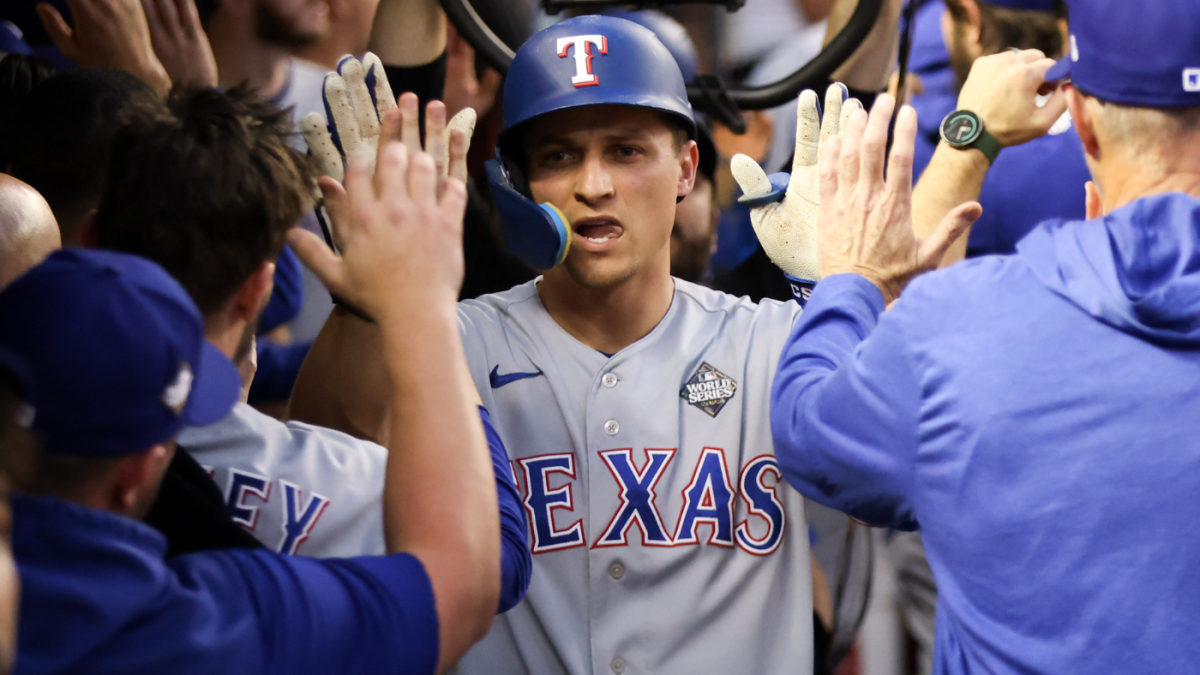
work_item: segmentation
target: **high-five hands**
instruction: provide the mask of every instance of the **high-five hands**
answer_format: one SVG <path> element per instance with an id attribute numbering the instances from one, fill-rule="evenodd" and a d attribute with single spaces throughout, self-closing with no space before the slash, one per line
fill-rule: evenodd
<path id="1" fill-rule="evenodd" d="M 845 100 L 846 88 L 836 83 L 827 90 L 824 122 L 818 110 L 817 94 L 811 90 L 804 90 L 799 97 L 795 152 L 791 174 L 778 174 L 768 177 L 761 167 L 750 157 L 740 154 L 732 158 L 731 171 L 744 192 L 743 202 L 752 205 L 751 218 L 757 237 L 771 260 L 794 280 L 819 281 L 823 276 L 817 257 L 816 242 L 820 199 L 818 169 L 819 150 L 837 135 L 846 117 L 863 106 L 855 99 Z"/>
<path id="2" fill-rule="evenodd" d="M 412 157 L 424 150 L 434 158 L 439 179 L 437 191 L 441 193 L 447 177 L 454 177 L 465 183 L 467 176 L 466 156 L 476 119 L 475 112 L 467 107 L 447 123 L 445 105 L 439 101 L 431 101 L 426 108 L 426 131 L 423 145 L 419 128 L 419 102 L 415 94 L 405 93 L 396 101 L 380 60 L 369 51 L 361 62 L 347 55 L 339 63 L 338 72 L 327 75 L 324 85 L 324 98 L 330 117 L 328 126 L 319 114 L 311 113 L 300 122 L 300 130 L 326 179 L 322 179 L 319 184 L 330 220 L 330 239 L 340 251 L 339 216 L 330 200 L 344 192 L 341 184 L 348 166 L 355 158 L 363 159 L 370 171 L 386 141 L 398 138 Z"/>
<path id="3" fill-rule="evenodd" d="M 433 158 L 425 152 L 411 153 L 403 143 L 389 139 L 380 145 L 373 171 L 367 158 L 351 157 L 344 173 L 345 189 L 330 190 L 331 178 L 321 178 L 329 213 L 337 215 L 340 257 L 311 232 L 295 227 L 289 234 L 289 244 L 333 294 L 353 304 L 384 325 L 440 310 L 452 311 L 463 279 L 462 221 L 467 199 L 465 184 L 456 177 L 445 178 L 441 196 L 436 193 L 439 177 Z"/>
<path id="4" fill-rule="evenodd" d="M 947 249 L 983 212 L 977 201 L 963 204 L 950 211 L 928 238 L 919 241 L 914 233 L 912 223 L 912 166 L 917 125 L 916 112 L 905 105 L 898 114 L 885 181 L 884 171 L 889 121 L 895 106 L 895 99 L 886 93 L 877 99 L 870 115 L 860 109 L 849 114 L 839 136 L 830 138 L 821 149 L 819 164 L 819 224 L 816 251 L 820 268 L 825 276 L 844 273 L 860 274 L 876 285 L 890 305 L 914 276 L 937 267 Z"/>

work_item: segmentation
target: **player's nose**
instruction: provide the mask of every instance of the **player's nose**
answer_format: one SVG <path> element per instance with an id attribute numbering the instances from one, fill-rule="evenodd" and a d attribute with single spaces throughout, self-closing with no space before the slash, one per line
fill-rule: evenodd
<path id="1" fill-rule="evenodd" d="M 593 204 L 614 194 L 614 185 L 612 177 L 601 156 L 595 153 L 590 153 L 581 164 L 577 177 L 575 192 L 576 199 L 587 204 Z"/>

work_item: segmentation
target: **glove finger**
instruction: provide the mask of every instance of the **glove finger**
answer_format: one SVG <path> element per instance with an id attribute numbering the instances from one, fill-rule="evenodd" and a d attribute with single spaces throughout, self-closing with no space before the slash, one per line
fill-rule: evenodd
<path id="1" fill-rule="evenodd" d="M 331 137 L 340 150 L 347 163 L 351 157 L 363 154 L 363 145 L 362 138 L 346 84 L 342 77 L 332 72 L 325 77 L 324 88 L 325 105 L 330 127 Z"/>
<path id="2" fill-rule="evenodd" d="M 731 172 L 746 197 L 758 197 L 768 194 L 772 189 L 767 175 L 757 162 L 745 154 L 736 154 L 731 161 Z"/>
<path id="3" fill-rule="evenodd" d="M 799 97 L 797 105 L 797 117 L 795 153 L 793 161 L 793 176 L 798 169 L 817 165 L 818 160 L 818 144 L 820 129 L 820 115 L 818 109 L 818 101 L 816 93 L 811 90 L 804 90 Z"/>
<path id="4" fill-rule="evenodd" d="M 835 82 L 826 90 L 825 107 L 820 130 L 820 143 L 824 144 L 827 139 L 838 133 L 843 103 L 848 97 L 848 89 L 839 82 Z"/>
<path id="5" fill-rule="evenodd" d="M 344 177 L 344 170 L 342 158 L 330 135 L 324 120 L 320 114 L 315 112 L 307 114 L 300 122 L 299 129 L 309 148 L 310 153 L 314 158 L 321 173 L 341 182 Z"/>
<path id="6" fill-rule="evenodd" d="M 819 142 L 821 123 L 818 108 L 817 94 L 811 90 L 804 90 L 799 97 L 797 113 L 796 143 L 789 189 L 810 202 L 817 203 L 818 197 L 818 184 L 816 170 L 819 159 Z"/>
<path id="7" fill-rule="evenodd" d="M 365 82 L 365 74 L 362 64 L 352 57 L 344 57 L 339 63 L 338 71 L 345 83 L 360 134 L 365 144 L 364 151 L 369 151 L 372 156 L 378 143 L 379 131 L 379 118 L 372 100 L 372 95 Z"/>
<path id="8" fill-rule="evenodd" d="M 396 99 L 382 63 L 378 56 L 371 52 L 366 52 L 362 60 L 362 65 L 366 72 L 366 82 L 373 96 L 378 117 L 381 121 L 387 111 L 397 107 Z"/>

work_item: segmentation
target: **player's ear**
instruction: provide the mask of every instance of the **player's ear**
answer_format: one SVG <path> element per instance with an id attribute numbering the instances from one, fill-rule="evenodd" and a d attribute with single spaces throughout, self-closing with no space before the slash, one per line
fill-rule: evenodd
<path id="1" fill-rule="evenodd" d="M 265 261 L 245 280 L 234 296 L 232 306 L 236 313 L 237 318 L 248 323 L 255 320 L 269 299 L 273 286 L 273 281 L 275 266 L 273 262 Z"/>
<path id="2" fill-rule="evenodd" d="M 963 27 L 967 38 L 972 42 L 976 44 L 980 43 L 982 28 L 982 20 L 979 6 L 975 0 L 958 0 L 963 10 L 966 17 L 966 21 Z"/>
<path id="3" fill-rule="evenodd" d="M 698 169 L 699 157 L 698 144 L 693 140 L 686 140 L 679 154 L 680 167 L 681 169 L 677 193 L 679 199 L 686 197 L 693 189 Z"/>

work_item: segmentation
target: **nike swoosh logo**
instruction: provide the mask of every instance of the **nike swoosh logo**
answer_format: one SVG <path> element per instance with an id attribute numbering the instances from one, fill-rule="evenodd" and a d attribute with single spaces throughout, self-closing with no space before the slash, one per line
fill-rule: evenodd
<path id="1" fill-rule="evenodd" d="M 498 373 L 499 366 L 497 365 L 489 374 L 489 378 L 490 384 L 493 389 L 497 389 L 513 382 L 524 379 L 543 375 L 542 371 L 530 372 L 516 372 L 505 374 Z"/>

